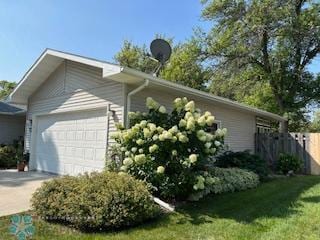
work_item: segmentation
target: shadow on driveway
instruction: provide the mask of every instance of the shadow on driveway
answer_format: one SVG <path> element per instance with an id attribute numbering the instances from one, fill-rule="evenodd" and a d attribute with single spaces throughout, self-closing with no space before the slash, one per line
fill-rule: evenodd
<path id="1" fill-rule="evenodd" d="M 25 211 L 30 210 L 30 200 L 35 190 L 40 187 L 43 181 L 51 179 L 58 176 L 50 174 L 39 172 L 32 171 L 28 172 L 19 172 L 12 170 L 0 170 L 0 216 L 3 216 Z"/>

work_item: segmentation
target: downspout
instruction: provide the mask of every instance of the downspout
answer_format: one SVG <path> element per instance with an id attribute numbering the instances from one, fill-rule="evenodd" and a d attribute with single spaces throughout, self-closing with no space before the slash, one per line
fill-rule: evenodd
<path id="1" fill-rule="evenodd" d="M 126 106 L 127 104 L 126 115 L 126 122 L 125 124 L 127 129 L 129 126 L 129 118 L 128 113 L 130 112 L 131 106 L 131 97 L 135 94 L 141 91 L 145 88 L 148 87 L 149 83 L 149 79 L 145 79 L 145 82 L 141 85 L 128 93 L 127 96 L 127 101 Z"/>

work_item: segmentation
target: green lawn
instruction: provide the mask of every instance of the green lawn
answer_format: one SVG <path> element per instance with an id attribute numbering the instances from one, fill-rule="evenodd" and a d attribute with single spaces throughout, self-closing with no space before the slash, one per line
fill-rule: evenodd
<path id="1" fill-rule="evenodd" d="M 316 176 L 306 176 L 274 180 L 261 185 L 256 189 L 242 192 L 213 196 L 203 201 L 194 204 L 190 204 L 177 210 L 177 213 L 167 215 L 153 222 L 129 230 L 109 233 L 87 234 L 65 227 L 55 224 L 51 224 L 41 221 L 35 221 L 36 231 L 35 239 L 60 239 L 71 240 L 78 239 L 85 240 L 115 239 L 119 240 L 126 239 L 135 240 L 150 239 L 154 240 L 163 239 L 191 239 L 195 240 L 206 239 L 214 240 L 227 239 L 264 240 L 273 239 L 277 240 L 284 239 L 288 240 L 293 239 L 320 239 L 320 177 Z M 6 232 L 9 224 L 9 217 L 4 218 L 0 218 L 0 239 L 14 239 Z"/>

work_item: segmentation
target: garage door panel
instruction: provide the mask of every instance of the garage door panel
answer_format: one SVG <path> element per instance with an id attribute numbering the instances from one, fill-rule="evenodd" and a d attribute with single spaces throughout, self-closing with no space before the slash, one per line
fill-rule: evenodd
<path id="1" fill-rule="evenodd" d="M 62 174 L 75 175 L 86 171 L 101 170 L 104 166 L 106 143 L 107 129 L 106 131 L 107 122 L 105 110 L 100 110 L 97 111 L 57 114 L 38 117 L 37 122 L 36 151 L 36 167 L 40 170 Z"/>

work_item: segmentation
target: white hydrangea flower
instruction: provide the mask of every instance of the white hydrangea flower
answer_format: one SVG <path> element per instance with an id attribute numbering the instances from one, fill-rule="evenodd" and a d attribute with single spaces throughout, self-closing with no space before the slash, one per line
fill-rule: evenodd
<path id="1" fill-rule="evenodd" d="M 187 123 L 187 121 L 183 119 L 182 118 L 179 122 L 179 127 L 185 127 Z"/>
<path id="2" fill-rule="evenodd" d="M 205 126 L 206 122 L 206 120 L 205 116 L 202 116 L 198 118 L 197 123 L 201 126 Z"/>
<path id="3" fill-rule="evenodd" d="M 178 153 L 177 150 L 172 150 L 172 156 L 177 156 Z"/>
<path id="4" fill-rule="evenodd" d="M 125 154 L 125 156 L 129 156 L 130 155 L 130 151 L 126 151 Z"/>
<path id="5" fill-rule="evenodd" d="M 225 134 L 227 134 L 228 130 L 227 132 L 227 128 L 224 128 L 222 129 Z"/>
<path id="6" fill-rule="evenodd" d="M 211 148 L 212 144 L 211 142 L 207 142 L 206 144 L 205 142 L 205 146 L 207 149 Z"/>
<path id="7" fill-rule="evenodd" d="M 185 97 L 183 97 L 182 100 L 183 104 L 187 104 L 188 103 L 188 99 Z"/>
<path id="8" fill-rule="evenodd" d="M 157 110 L 159 107 L 159 103 L 154 100 L 153 98 L 149 97 L 146 99 L 146 105 L 148 109 L 152 109 Z"/>
<path id="9" fill-rule="evenodd" d="M 154 144 L 153 145 L 149 147 L 149 152 L 152 153 L 158 150 L 159 149 L 158 145 Z"/>
<path id="10" fill-rule="evenodd" d="M 141 146 L 142 145 L 144 144 L 144 140 L 142 139 L 138 139 L 136 142 L 137 144 Z"/>
<path id="11" fill-rule="evenodd" d="M 208 116 L 206 120 L 206 124 L 209 126 L 213 126 L 211 125 L 213 124 L 215 119 L 214 116 Z"/>
<path id="12" fill-rule="evenodd" d="M 194 101 L 192 101 L 188 102 L 185 106 L 185 110 L 190 112 L 194 112 L 195 110 L 195 105 Z"/>
<path id="13" fill-rule="evenodd" d="M 214 140 L 214 144 L 217 148 L 218 147 L 221 145 L 221 142 L 220 142 L 216 140 L 215 142 Z"/>
<path id="14" fill-rule="evenodd" d="M 133 162 L 132 158 L 131 158 L 128 157 L 124 159 L 123 163 L 125 166 L 129 166 L 134 163 Z"/>
<path id="15" fill-rule="evenodd" d="M 145 128 L 143 129 L 144 137 L 147 138 L 151 137 L 152 133 L 151 132 L 148 128 Z"/>
<path id="16" fill-rule="evenodd" d="M 201 114 L 196 112 L 193 114 L 193 116 L 196 121 L 200 118 Z"/>
<path id="17" fill-rule="evenodd" d="M 193 118 L 189 118 L 187 122 L 186 129 L 188 130 L 192 130 L 192 132 L 195 128 L 195 122 Z"/>
<path id="18" fill-rule="evenodd" d="M 165 114 L 166 112 L 166 108 L 164 106 L 160 106 L 158 110 L 160 113 Z"/>
<path id="19" fill-rule="evenodd" d="M 189 112 L 186 112 L 186 113 L 184 117 L 185 120 L 188 120 L 189 118 L 193 118 L 193 114 Z"/>
<path id="20" fill-rule="evenodd" d="M 145 151 L 143 149 L 139 149 L 138 151 L 139 153 L 143 153 Z"/>
<path id="21" fill-rule="evenodd" d="M 144 128 L 147 126 L 147 121 L 146 120 L 142 120 L 140 123 L 140 125 L 143 129 Z"/>
<path id="22" fill-rule="evenodd" d="M 159 136 L 156 134 L 152 137 L 153 141 L 154 141 L 158 140 Z"/>
<path id="23" fill-rule="evenodd" d="M 112 132 L 110 135 L 110 136 L 112 139 L 116 139 L 120 137 L 121 133 L 117 131 L 118 132 Z"/>
<path id="24" fill-rule="evenodd" d="M 134 158 L 134 161 L 138 164 L 142 164 L 146 161 L 146 157 L 145 154 L 138 154 L 140 155 L 136 155 Z"/>
<path id="25" fill-rule="evenodd" d="M 225 128 L 221 129 L 217 129 L 216 133 L 214 133 L 218 136 L 222 137 L 226 135 L 227 133 L 227 129 Z"/>
<path id="26" fill-rule="evenodd" d="M 188 137 L 187 136 L 183 134 L 179 134 L 178 136 L 178 140 L 183 143 L 185 143 L 189 141 Z"/>
<path id="27" fill-rule="evenodd" d="M 167 131 L 170 132 L 172 134 L 174 134 L 178 132 L 179 131 L 177 126 L 176 125 L 174 126 Z"/>
<path id="28" fill-rule="evenodd" d="M 153 132 L 157 130 L 157 128 L 155 124 L 153 123 L 148 123 L 147 125 L 151 132 Z"/>
<path id="29" fill-rule="evenodd" d="M 164 135 L 165 139 L 172 139 L 173 136 L 171 132 L 167 131 L 165 131 L 161 134 Z"/>
<path id="30" fill-rule="evenodd" d="M 175 136 L 173 136 L 171 140 L 173 143 L 177 141 L 179 139 Z"/>
<path id="31" fill-rule="evenodd" d="M 207 117 L 211 116 L 211 112 L 207 111 L 204 113 L 205 118 L 206 117 Z"/>
<path id="32" fill-rule="evenodd" d="M 157 129 L 158 133 L 162 133 L 164 130 L 162 127 L 158 126 Z"/>
<path id="33" fill-rule="evenodd" d="M 197 162 L 198 158 L 197 160 L 198 156 L 195 154 L 191 154 L 190 156 L 189 154 L 189 159 L 191 163 L 193 163 Z"/>
<path id="34" fill-rule="evenodd" d="M 181 98 L 176 98 L 174 101 L 174 107 L 177 111 L 181 111 L 183 108 L 184 104 Z"/>
<path id="35" fill-rule="evenodd" d="M 165 170 L 166 169 L 162 166 L 158 166 L 157 169 L 157 173 L 159 174 L 163 174 Z"/>
<path id="36" fill-rule="evenodd" d="M 159 140 L 162 141 L 166 140 L 165 139 L 165 138 L 164 134 L 160 134 L 159 136 Z"/>
<path id="37" fill-rule="evenodd" d="M 208 141 L 208 142 L 213 140 L 214 136 L 212 134 L 208 133 L 206 133 L 206 141 Z"/>

